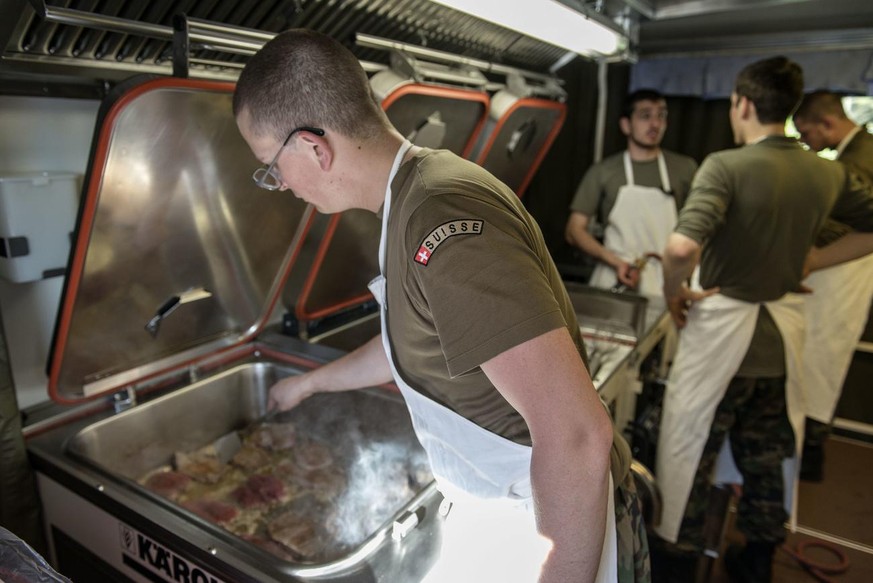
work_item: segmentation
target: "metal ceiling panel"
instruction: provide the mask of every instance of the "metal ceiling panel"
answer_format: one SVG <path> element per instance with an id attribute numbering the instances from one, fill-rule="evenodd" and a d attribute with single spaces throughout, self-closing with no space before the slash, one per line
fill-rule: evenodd
<path id="1" fill-rule="evenodd" d="M 137 72 L 172 72 L 172 23 L 178 13 L 202 20 L 274 34 L 291 27 L 304 27 L 320 31 L 342 41 L 363 61 L 387 63 L 389 55 L 384 51 L 358 47 L 353 40 L 358 32 L 532 71 L 545 71 L 566 54 L 565 50 L 425 0 L 281 0 L 258 2 L 247 0 L 66 0 L 45 2 L 48 7 L 80 11 L 101 17 L 121 18 L 141 26 L 141 33 L 97 30 L 89 26 L 44 21 L 29 4 L 24 5 L 18 0 L 0 0 L 0 13 L 18 12 L 16 25 L 5 46 L 0 74 L 6 69 L 55 71 L 60 67 L 75 67 L 77 75 L 85 74 L 97 78 L 119 79 Z M 213 45 L 192 43 L 189 57 L 195 62 L 192 76 L 211 78 L 234 78 L 247 56 L 216 50 Z M 196 61 L 210 61 L 207 66 Z"/>
<path id="2" fill-rule="evenodd" d="M 655 0 L 654 18 L 640 20 L 637 52 L 640 57 L 674 55 L 729 54 L 762 54 L 780 52 L 873 48 L 873 2 L 863 0 Z"/>

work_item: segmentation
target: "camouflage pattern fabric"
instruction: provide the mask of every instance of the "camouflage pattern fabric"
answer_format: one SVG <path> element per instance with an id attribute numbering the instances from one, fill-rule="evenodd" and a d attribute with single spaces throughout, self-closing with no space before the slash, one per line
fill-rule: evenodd
<path id="1" fill-rule="evenodd" d="M 750 541 L 781 543 L 786 537 L 784 524 L 788 517 L 784 507 L 783 459 L 794 454 L 795 437 L 786 412 L 785 391 L 785 378 L 733 378 L 717 409 L 710 434 L 697 470 L 676 546 L 682 550 L 703 551 L 704 526 L 713 469 L 726 435 L 730 435 L 731 450 L 737 467 L 743 476 L 743 495 L 739 502 L 736 526 Z"/>
<path id="2" fill-rule="evenodd" d="M 637 495 L 633 476 L 629 471 L 624 480 L 615 491 L 615 511 L 616 517 L 618 568 L 618 583 L 649 583 L 651 579 L 651 571 L 648 542 L 641 504 Z"/>

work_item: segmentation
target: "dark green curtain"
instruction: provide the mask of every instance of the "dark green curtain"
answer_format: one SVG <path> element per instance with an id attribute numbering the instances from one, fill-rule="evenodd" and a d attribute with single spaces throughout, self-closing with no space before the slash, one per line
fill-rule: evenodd
<path id="1" fill-rule="evenodd" d="M 567 116 L 560 131 L 523 197 L 524 204 L 538 222 L 550 251 L 555 255 L 566 251 L 563 236 L 570 203 L 577 186 L 593 159 L 594 135 L 597 93 L 597 64 L 578 57 L 559 71 L 559 76 L 565 81 L 564 88 L 568 92 L 567 105 Z"/>
<path id="2" fill-rule="evenodd" d="M 668 128 L 662 144 L 664 148 L 690 156 L 701 162 L 709 153 L 735 147 L 729 120 L 730 101 L 725 99 L 713 100 L 705 100 L 695 97 L 667 97 L 669 113 Z"/>

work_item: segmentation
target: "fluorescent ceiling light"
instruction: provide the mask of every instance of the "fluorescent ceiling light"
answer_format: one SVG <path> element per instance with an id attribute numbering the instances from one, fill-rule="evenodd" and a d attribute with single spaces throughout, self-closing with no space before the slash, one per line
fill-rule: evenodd
<path id="1" fill-rule="evenodd" d="M 526 35 L 530 36 L 579 54 L 586 55 L 596 54 L 611 55 L 625 48 L 626 40 L 622 35 L 555 0 L 431 0 L 435 2 Z"/>

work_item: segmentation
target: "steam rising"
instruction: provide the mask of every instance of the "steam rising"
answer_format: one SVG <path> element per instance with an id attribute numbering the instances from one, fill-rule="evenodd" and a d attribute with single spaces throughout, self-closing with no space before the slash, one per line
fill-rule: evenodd
<path id="1" fill-rule="evenodd" d="M 365 442 L 356 435 L 357 448 L 348 471 L 348 487 L 336 502 L 336 511 L 328 518 L 330 530 L 336 534 L 338 544 L 354 546 L 362 542 L 396 513 L 409 503 L 420 488 L 432 479 L 428 469 L 426 458 L 421 452 L 411 453 L 408 447 L 404 447 L 396 442 L 378 441 Z"/>
<path id="2" fill-rule="evenodd" d="M 323 393 L 312 396 L 285 417 L 296 425 L 298 434 L 330 445 L 335 464 L 342 470 L 345 486 L 342 492 L 332 500 L 319 520 L 331 539 L 330 546 L 334 551 L 358 546 L 395 515 L 403 510 L 418 493 L 433 479 L 425 453 L 415 438 L 405 405 L 400 401 L 391 401 L 354 391 L 349 393 Z"/>

